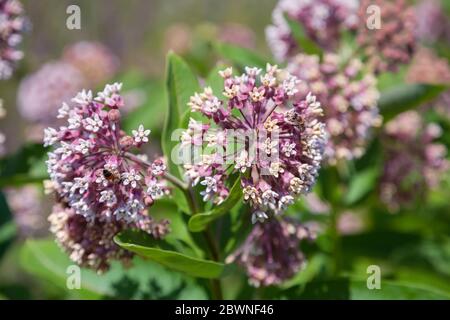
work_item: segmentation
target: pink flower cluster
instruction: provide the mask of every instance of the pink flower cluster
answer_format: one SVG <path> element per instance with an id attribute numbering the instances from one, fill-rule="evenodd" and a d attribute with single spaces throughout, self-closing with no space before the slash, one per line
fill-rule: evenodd
<path id="1" fill-rule="evenodd" d="M 80 41 L 65 48 L 62 59 L 65 62 L 77 68 L 83 75 L 86 80 L 89 87 L 95 87 L 111 79 L 117 72 L 119 65 L 119 59 L 113 54 L 109 48 L 100 43 L 96 42 Z"/>
<path id="2" fill-rule="evenodd" d="M 276 59 L 282 61 L 297 53 L 302 48 L 297 48 L 297 44 L 286 20 L 285 15 L 298 22 L 302 25 L 310 39 L 326 50 L 333 50 L 337 48 L 341 30 L 352 30 L 356 28 L 358 21 L 357 10 L 358 12 L 358 0 L 352 0 L 348 1 L 336 0 L 280 0 L 277 5 L 272 14 L 273 24 L 266 29 L 266 33 L 267 41 Z"/>
<path id="3" fill-rule="evenodd" d="M 254 226 L 250 234 L 241 247 L 226 259 L 227 263 L 237 262 L 241 266 L 246 269 L 250 284 L 257 287 L 275 285 L 279 284 L 295 275 L 300 270 L 304 263 L 304 256 L 299 250 L 300 242 L 305 239 L 313 240 L 315 236 L 305 227 L 289 219 L 278 219 L 274 218 L 263 224 L 258 224 Z"/>
<path id="4" fill-rule="evenodd" d="M 330 53 L 324 55 L 322 63 L 318 56 L 301 54 L 291 58 L 286 69 L 302 81 L 297 86 L 299 98 L 305 98 L 310 92 L 317 96 L 318 101 L 327 106 L 324 110 L 323 120 L 326 124 L 327 131 L 329 135 L 328 143 L 325 150 L 325 156 L 329 164 L 334 164 L 340 160 L 348 160 L 360 157 L 363 153 L 373 128 L 382 124 L 377 105 L 379 94 L 377 90 L 375 77 L 369 73 L 364 73 L 361 61 L 357 59 L 352 59 L 345 63 L 339 56 Z"/>
<path id="5" fill-rule="evenodd" d="M 385 163 L 380 185 L 380 197 L 392 211 L 397 211 L 400 207 L 410 205 L 425 196 L 428 190 L 437 186 L 441 180 L 444 173 L 450 168 L 449 163 L 445 158 L 447 151 L 445 145 L 433 141 L 441 135 L 441 128 L 434 123 L 426 124 L 419 114 L 414 111 L 409 111 L 399 115 L 394 119 L 387 123 L 385 131 L 383 142 L 385 146 Z"/>
<path id="6" fill-rule="evenodd" d="M 54 123 L 59 107 L 63 101 L 67 101 L 83 88 L 85 81 L 80 71 L 71 65 L 60 61 L 45 64 L 36 72 L 26 77 L 21 83 L 18 90 L 17 97 L 18 109 L 23 118 L 31 122 L 47 124 Z"/>
<path id="7" fill-rule="evenodd" d="M 202 93 L 196 93 L 191 99 L 189 105 L 193 112 L 199 112 L 210 120 L 206 125 L 191 118 L 188 130 L 181 135 L 182 145 L 194 150 L 195 160 L 185 163 L 186 175 L 194 185 L 199 183 L 206 187 L 202 194 L 205 201 L 212 200 L 216 203 L 222 202 L 228 195 L 229 189 L 226 183 L 234 173 L 241 174 L 244 200 L 250 204 L 253 210 L 252 222 L 267 220 L 269 213 L 281 213 L 298 196 L 309 192 L 315 182 L 321 162 L 325 140 L 324 124 L 317 119 L 323 114 L 320 104 L 313 95 L 308 95 L 303 99 L 296 98 L 298 79 L 276 66 L 268 65 L 265 73 L 260 69 L 247 67 L 245 73 L 239 76 L 233 76 L 231 67 L 219 73 L 224 79 L 223 101 L 216 97 L 211 88 L 206 87 Z"/>
<path id="8" fill-rule="evenodd" d="M 391 1 L 385 0 L 363 0 L 359 10 L 359 16 L 361 21 L 367 21 L 367 8 L 372 5 L 378 6 L 381 10 L 381 25 L 377 28 L 368 28 L 366 23 L 360 23 L 357 32 L 357 42 L 364 50 L 365 54 L 368 58 L 368 63 L 375 72 L 396 71 L 399 65 L 408 63 L 414 54 L 416 40 L 415 37 L 415 17 L 413 8 L 406 5 L 404 0 Z"/>
<path id="9" fill-rule="evenodd" d="M 0 80 L 10 78 L 13 72 L 13 70 L 17 61 L 23 59 L 23 53 L 16 48 L 22 42 L 22 36 L 21 34 L 24 30 L 26 26 L 26 20 L 23 15 L 23 8 L 21 3 L 17 0 L 0 0 Z"/>
<path id="10" fill-rule="evenodd" d="M 131 154 L 132 149 L 140 149 L 149 139 L 150 130 L 145 130 L 142 125 L 129 136 L 120 129 L 120 109 L 124 103 L 120 94 L 121 84 L 108 85 L 95 98 L 90 91 L 82 91 L 73 100 L 73 108 L 65 104 L 60 108 L 58 117 L 67 119 L 67 125 L 57 129 L 49 128 L 45 130 L 44 146 L 53 146 L 53 151 L 49 152 L 47 164 L 53 188 L 64 207 L 71 208 L 67 210 L 78 215 L 75 221 L 88 225 L 107 224 L 113 226 L 124 226 L 138 228 L 159 237 L 161 233 L 154 234 L 154 224 L 146 209 L 155 201 L 169 192 L 163 177 L 166 169 L 163 159 L 157 159 L 151 163 L 147 162 L 144 155 Z"/>
<path id="11" fill-rule="evenodd" d="M 48 153 L 47 165 L 51 180 L 46 186 L 56 192 L 58 203 L 49 219 L 51 230 L 56 236 L 58 242 L 70 255 L 73 260 L 83 266 L 91 267 L 100 272 L 107 270 L 111 259 L 127 260 L 130 256 L 113 243 L 113 236 L 125 228 L 136 228 L 144 231 L 158 239 L 168 232 L 168 220 L 157 223 L 149 216 L 147 208 L 156 200 L 169 192 L 163 177 L 167 168 L 161 158 L 149 163 L 144 156 L 131 153 L 132 149 L 140 149 L 149 139 L 150 130 L 145 130 L 142 125 L 129 136 L 120 129 L 120 109 L 123 105 L 123 99 L 120 94 L 121 84 L 115 83 L 107 86 L 95 98 L 90 91 L 81 91 L 73 100 L 72 108 L 64 103 L 59 110 L 58 118 L 67 118 L 67 125 L 56 129 L 48 127 L 45 131 L 44 145 L 53 147 L 53 151 Z"/>

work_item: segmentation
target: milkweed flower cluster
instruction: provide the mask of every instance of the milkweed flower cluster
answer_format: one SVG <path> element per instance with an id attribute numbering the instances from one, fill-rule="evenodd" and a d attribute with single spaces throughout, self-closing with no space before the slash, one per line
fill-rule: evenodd
<path id="1" fill-rule="evenodd" d="M 425 43 L 434 43 L 440 40 L 450 42 L 450 22 L 445 13 L 445 10 L 442 6 L 441 1 L 435 0 L 421 0 L 415 7 L 415 13 L 417 24 L 416 35 L 419 40 Z"/>
<path id="2" fill-rule="evenodd" d="M 26 77 L 20 84 L 17 95 L 18 109 L 23 118 L 29 121 L 46 124 L 54 123 L 56 117 L 60 106 L 63 101 L 67 101 L 84 87 L 85 81 L 83 76 L 80 71 L 71 65 L 63 62 L 50 62 L 41 67 L 38 71 Z"/>
<path id="3" fill-rule="evenodd" d="M 305 227 L 289 219 L 278 219 L 274 218 L 263 224 L 258 224 L 254 226 L 250 234 L 241 246 L 232 254 L 226 260 L 227 264 L 235 262 L 246 270 L 250 284 L 257 287 L 275 285 L 279 284 L 295 275 L 302 267 L 305 261 L 303 254 L 299 249 L 300 242 L 306 239 L 311 240 L 315 237 L 313 233 Z"/>
<path id="4" fill-rule="evenodd" d="M 26 27 L 26 20 L 23 15 L 24 13 L 22 5 L 18 0 L 0 0 L 0 80 L 2 80 L 10 78 L 13 72 L 16 63 L 23 58 L 23 53 L 16 48 L 22 42 L 22 33 Z"/>
<path id="5" fill-rule="evenodd" d="M 450 83 L 450 67 L 447 60 L 439 57 L 430 49 L 422 46 L 417 52 L 414 57 L 406 75 L 406 81 L 412 83 L 421 83 L 439 85 Z M 439 113 L 448 118 L 450 118 L 450 90 L 446 90 L 433 101 L 424 105 L 424 109 L 431 109 L 435 110 Z"/>
<path id="6" fill-rule="evenodd" d="M 407 206 L 426 195 L 427 191 L 438 186 L 444 173 L 450 168 L 449 163 L 445 158 L 447 151 L 445 145 L 433 141 L 441 135 L 441 128 L 433 123 L 427 125 L 416 111 L 409 111 L 399 115 L 394 119 L 387 123 L 385 130 L 385 136 L 383 140 L 385 147 L 385 163 L 380 185 L 380 197 L 392 211 L 398 210 L 402 206 Z"/>
<path id="7" fill-rule="evenodd" d="M 5 189 L 5 195 L 7 199 L 9 207 L 13 215 L 14 220 L 18 228 L 19 234 L 23 237 L 33 237 L 43 235 L 45 232 L 47 227 L 46 220 L 45 205 L 43 202 L 43 195 L 38 187 L 34 185 L 28 185 L 18 188 L 9 188 Z"/>
<path id="8" fill-rule="evenodd" d="M 67 118 L 67 125 L 58 129 L 50 128 L 45 130 L 44 146 L 53 146 L 53 151 L 48 154 L 47 165 L 53 188 L 62 204 L 69 209 L 64 211 L 73 213 L 79 216 L 74 218 L 77 223 L 86 224 L 86 232 L 95 236 L 94 226 L 101 224 L 106 228 L 117 230 L 118 226 L 126 226 L 140 229 L 158 238 L 168 231 L 156 226 L 146 210 L 156 200 L 169 192 L 163 177 L 167 167 L 161 158 L 149 163 L 144 156 L 131 153 L 132 149 L 140 149 L 147 141 L 151 130 L 146 130 L 141 126 L 132 132 L 132 136 L 125 134 L 120 128 L 120 109 L 124 103 L 120 94 L 121 84 L 107 85 L 95 98 L 90 91 L 82 91 L 72 100 L 73 106 L 63 105 L 59 110 L 58 118 Z M 110 233 L 102 235 L 109 237 Z"/>
<path id="9" fill-rule="evenodd" d="M 297 87 L 299 97 L 306 97 L 310 92 L 317 96 L 318 101 L 325 105 L 323 120 L 326 124 L 327 131 L 329 135 L 328 143 L 325 149 L 325 156 L 329 164 L 334 164 L 340 160 L 348 160 L 360 157 L 363 153 L 373 128 L 382 124 L 377 105 L 379 94 L 376 87 L 376 79 L 372 74 L 363 72 L 363 67 L 361 61 L 355 58 L 347 62 L 342 62 L 339 56 L 329 53 L 324 55 L 322 63 L 318 56 L 300 54 L 289 60 L 287 70 L 302 80 Z"/>
<path id="10" fill-rule="evenodd" d="M 340 36 L 341 30 L 353 30 L 357 27 L 358 19 L 357 13 L 359 1 L 355 0 L 346 1 L 338 0 L 280 0 L 277 5 L 272 14 L 273 25 L 267 27 L 266 32 L 267 41 L 276 59 L 282 61 L 298 52 L 297 44 L 286 20 L 285 15 L 299 23 L 303 26 L 309 38 L 325 49 L 330 50 L 336 49 Z"/>
<path id="11" fill-rule="evenodd" d="M 113 242 L 113 237 L 124 228 L 123 222 L 114 220 L 105 220 L 97 219 L 92 223 L 88 223 L 84 217 L 75 213 L 75 210 L 58 204 L 54 206 L 53 210 L 48 219 L 50 223 L 50 231 L 56 236 L 56 241 L 61 248 L 68 253 L 71 260 L 81 266 L 93 269 L 100 273 L 107 271 L 110 266 L 110 261 L 116 260 L 120 261 L 126 265 L 130 263 L 133 255 L 132 253 L 121 248 Z"/>
<path id="12" fill-rule="evenodd" d="M 111 51 L 111 50 L 102 44 L 97 42 L 82 41 L 71 45 L 65 48 L 62 59 L 65 62 L 70 64 L 78 69 L 83 75 L 86 80 L 89 87 L 94 87 L 112 78 L 118 70 L 119 64 L 119 60 Z"/>
<path id="13" fill-rule="evenodd" d="M 415 35 L 415 31 L 416 25 L 414 11 L 413 7 L 408 7 L 403 0 L 394 1 L 380 0 L 363 0 L 359 9 L 359 16 L 361 21 L 367 21 L 367 8 L 372 5 L 380 7 L 381 23 L 380 27 L 368 28 L 366 23 L 359 23 L 357 33 L 357 42 L 363 48 L 369 64 L 375 72 L 393 71 L 397 71 L 399 65 L 409 63 L 414 53 L 416 40 Z"/>
<path id="14" fill-rule="evenodd" d="M 188 130 L 182 133 L 182 144 L 195 152 L 192 161 L 185 163 L 186 175 L 195 185 L 199 183 L 206 188 L 201 192 L 205 201 L 211 200 L 218 204 L 228 196 L 229 190 L 225 183 L 235 173 L 240 174 L 244 200 L 250 204 L 253 210 L 252 222 L 266 220 L 271 213 L 280 213 L 300 195 L 308 193 L 316 180 L 322 157 L 326 136 L 323 124 L 317 119 L 323 114 L 320 104 L 313 95 L 307 95 L 304 100 L 296 98 L 298 79 L 276 66 L 267 65 L 266 73 L 261 73 L 261 69 L 247 67 L 245 73 L 239 76 L 233 76 L 231 67 L 219 73 L 224 79 L 224 89 L 222 93 L 226 100 L 220 100 L 209 87 L 191 97 L 189 104 L 193 112 L 199 112 L 210 120 L 206 125 L 191 118 Z"/>

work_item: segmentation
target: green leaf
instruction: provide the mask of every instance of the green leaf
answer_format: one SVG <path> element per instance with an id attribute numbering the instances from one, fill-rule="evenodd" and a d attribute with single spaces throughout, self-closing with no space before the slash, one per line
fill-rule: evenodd
<path id="1" fill-rule="evenodd" d="M 13 218 L 12 214 L 7 203 L 5 195 L 0 190 L 0 259 L 7 250 L 13 242 L 15 238 L 17 230 L 16 231 L 16 226 L 12 218 Z"/>
<path id="2" fill-rule="evenodd" d="M 224 265 L 220 263 L 201 259 L 185 255 L 168 249 L 169 246 L 162 241 L 155 240 L 148 235 L 142 232 L 128 230 L 121 233 L 114 238 L 115 242 L 122 247 L 169 268 L 173 270 L 182 272 L 194 277 L 205 278 L 216 278 L 220 277 L 224 269 Z M 161 248 L 163 245 L 165 248 Z"/>
<path id="3" fill-rule="evenodd" d="M 165 87 L 163 81 L 159 80 L 147 80 L 145 83 L 137 87 L 131 87 L 130 90 L 142 90 L 146 95 L 145 103 L 126 115 L 122 123 L 122 128 L 127 132 L 137 128 L 141 123 L 146 128 L 152 130 L 152 137 L 156 133 L 160 133 L 163 128 L 164 118 L 164 113 L 160 111 L 165 108 L 167 96 Z"/>
<path id="4" fill-rule="evenodd" d="M 229 195 L 225 201 L 213 209 L 209 211 L 204 213 L 200 213 L 196 214 L 190 218 L 188 226 L 190 231 L 195 232 L 199 232 L 204 230 L 207 226 L 211 222 L 225 214 L 230 212 L 231 209 L 238 203 L 242 196 L 242 190 L 241 186 L 240 179 L 236 179 L 230 191 Z"/>
<path id="5" fill-rule="evenodd" d="M 178 177 L 180 177 L 180 173 L 178 168 L 171 160 L 171 154 L 179 143 L 179 141 L 172 141 L 172 134 L 175 130 L 180 128 L 181 117 L 187 108 L 187 104 L 192 95 L 199 90 L 198 80 L 191 70 L 188 65 L 184 62 L 182 58 L 173 53 L 169 53 L 167 57 L 166 85 L 168 96 L 168 106 L 165 123 L 162 135 L 162 141 L 161 143 L 163 151 L 169 161 L 169 171 Z"/>
<path id="6" fill-rule="evenodd" d="M 0 187 L 11 186 L 18 186 L 29 183 L 40 182 L 48 177 L 45 168 L 44 160 L 47 150 L 41 144 L 28 144 L 14 154 L 0 160 Z"/>
<path id="7" fill-rule="evenodd" d="M 347 205 L 352 205 L 359 201 L 373 189 L 376 185 L 377 180 L 379 176 L 379 170 L 376 166 L 375 168 L 371 168 L 357 174 L 351 179 L 349 187 L 347 192 L 344 198 L 344 203 Z"/>
<path id="8" fill-rule="evenodd" d="M 322 55 L 322 50 L 315 42 L 311 40 L 305 32 L 303 26 L 298 22 L 290 18 L 288 14 L 285 14 L 284 17 L 289 26 L 292 33 L 293 38 L 294 38 L 298 45 L 305 53 L 313 55 Z"/>
<path id="9" fill-rule="evenodd" d="M 124 268 L 119 262 L 113 262 L 109 271 L 101 275 L 87 269 L 81 268 L 81 288 L 77 290 L 71 290 L 67 289 L 68 267 L 75 265 L 52 240 L 28 240 L 21 249 L 21 265 L 25 270 L 48 283 L 52 284 L 71 297 L 80 299 L 118 298 L 123 299 L 203 299 L 207 297 L 203 289 L 191 279 L 181 274 L 171 272 L 160 266 L 149 261 L 145 261 L 137 257 L 133 261 L 131 268 Z"/>
<path id="10" fill-rule="evenodd" d="M 214 43 L 214 47 L 218 54 L 230 61 L 237 66 L 242 69 L 247 66 L 252 67 L 265 68 L 267 63 L 271 63 L 271 61 L 260 56 L 248 49 L 225 43 L 220 43 L 216 42 L 218 43 Z"/>
<path id="11" fill-rule="evenodd" d="M 403 112 L 412 109 L 425 103 L 430 102 L 437 97 L 444 91 L 449 89 L 449 86 L 439 85 L 417 84 L 404 84 L 387 90 L 381 93 L 381 95 L 378 106 L 385 121 L 389 120 Z"/>

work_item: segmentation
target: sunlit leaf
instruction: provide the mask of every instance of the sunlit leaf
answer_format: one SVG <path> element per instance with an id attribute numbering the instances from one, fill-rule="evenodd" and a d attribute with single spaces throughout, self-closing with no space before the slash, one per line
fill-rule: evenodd
<path id="1" fill-rule="evenodd" d="M 204 278 L 216 278 L 220 277 L 224 269 L 224 265 L 220 263 L 212 261 L 200 259 L 195 257 L 188 256 L 175 251 L 169 245 L 163 241 L 155 240 L 148 235 L 142 232 L 134 231 L 128 230 L 130 231 L 125 231 L 115 237 L 115 242 L 122 247 L 141 256 L 149 259 L 173 270 L 185 273 L 190 276 Z"/>
<path id="2" fill-rule="evenodd" d="M 230 211 L 240 200 L 242 196 L 242 189 L 240 179 L 237 179 L 231 189 L 229 195 L 224 202 L 208 212 L 196 214 L 190 218 L 189 223 L 189 230 L 193 232 L 199 232 L 204 230 L 207 226 L 210 223 L 216 219 L 230 212 Z"/>

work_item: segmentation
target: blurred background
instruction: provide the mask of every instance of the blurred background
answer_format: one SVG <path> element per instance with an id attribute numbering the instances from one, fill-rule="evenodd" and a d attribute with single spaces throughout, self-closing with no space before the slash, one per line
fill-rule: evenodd
<path id="1" fill-rule="evenodd" d="M 181 55 L 201 78 L 205 78 L 220 59 L 211 47 L 211 40 L 226 42 L 253 50 L 263 57 L 271 56 L 265 37 L 265 29 L 271 22 L 271 16 L 276 0 L 98 0 L 94 1 L 54 0 L 22 0 L 29 24 L 21 48 L 25 55 L 12 77 L 6 81 L 0 81 L 0 95 L 6 115 L 0 122 L 0 131 L 6 135 L 5 153 L 18 155 L 7 165 L 32 167 L 30 163 L 21 163 L 37 147 L 33 144 L 42 140 L 42 129 L 47 125 L 59 125 L 54 119 L 61 102 L 71 97 L 83 87 L 97 91 L 107 83 L 119 81 L 124 83 L 124 94 L 128 108 L 123 129 L 130 130 L 142 122 L 152 130 L 151 152 L 160 153 L 159 140 L 164 119 L 165 107 L 164 75 L 166 54 L 170 49 Z M 367 264 L 381 265 L 386 279 L 407 283 L 402 287 L 391 286 L 381 298 L 438 298 L 450 296 L 450 180 L 447 169 L 442 184 L 425 196 L 419 186 L 413 186 L 410 205 L 400 208 L 383 205 L 380 199 L 377 173 L 362 170 L 362 175 L 355 179 L 352 172 L 369 167 L 381 168 L 381 140 L 375 139 L 364 157 L 351 165 L 348 181 L 359 179 L 352 188 L 354 198 L 334 223 L 341 236 L 341 261 L 345 274 L 356 274 L 365 280 Z M 139 261 L 124 275 L 119 264 L 114 264 L 111 272 L 99 279 L 94 273 L 82 273 L 92 287 L 79 291 L 64 290 L 65 270 L 59 268 L 58 263 L 67 259 L 51 241 L 32 247 L 24 247 L 25 239 L 44 238 L 49 234 L 46 218 L 54 201 L 46 196 L 40 182 L 17 188 L 0 186 L 4 194 L 0 198 L 0 210 L 6 210 L 6 198 L 18 230 L 12 238 L 9 228 L 0 231 L 0 298 L 192 298 L 207 298 L 206 284 L 166 270 L 158 265 Z M 249 297 L 276 298 L 347 298 L 352 295 L 358 298 L 372 298 L 359 289 L 350 293 L 348 282 L 337 280 L 328 288 L 311 286 L 300 293 L 294 288 L 328 273 L 333 267 L 328 253 L 334 250 L 333 236 L 319 236 L 315 244 L 308 245 L 303 249 L 310 262 L 307 270 L 282 287 L 256 291 L 247 285 L 242 274 L 225 283 L 229 298 Z M 383 76 L 380 82 L 380 90 L 406 82 L 407 74 L 413 74 L 408 81 L 422 82 L 421 74 L 427 73 L 429 64 L 448 63 L 450 55 L 450 37 L 444 37 L 433 41 L 432 49 L 441 61 L 431 58 L 422 69 L 403 68 L 398 74 Z M 314 194 L 291 208 L 288 214 L 298 216 L 320 233 L 330 222 L 329 205 Z M 449 149 L 450 145 L 449 101 L 444 99 L 430 107 L 421 108 L 425 120 L 439 123 L 444 133 L 438 140 Z M 67 7 L 76 3 L 81 9 L 81 30 L 66 29 Z M 319 185 L 336 183 L 336 190 L 340 189 L 332 171 L 322 170 Z M 438 10 L 448 24 L 450 1 L 443 0 Z M 156 215 L 175 210 L 172 203 L 163 203 L 155 209 Z M 32 173 L 38 181 L 45 173 L 44 164 L 33 167 Z M 88 73 L 93 71 L 85 65 L 96 66 L 94 78 Z M 435 2 L 431 1 L 411 1 L 419 4 Z M 444 77 L 450 83 L 450 71 Z M 415 119 L 406 119 L 406 123 L 414 123 Z"/>

